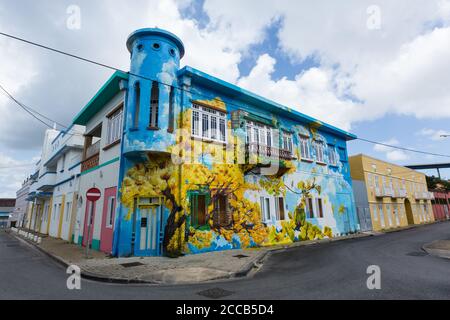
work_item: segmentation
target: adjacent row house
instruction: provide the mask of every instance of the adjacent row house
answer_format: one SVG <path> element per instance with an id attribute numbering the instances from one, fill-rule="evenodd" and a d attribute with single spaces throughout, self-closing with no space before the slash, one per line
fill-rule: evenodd
<path id="1" fill-rule="evenodd" d="M 436 221 L 442 221 L 450 219 L 450 191 L 437 189 L 435 190 L 431 190 L 434 196 L 432 200 L 431 200 L 434 217 Z"/>
<path id="2" fill-rule="evenodd" d="M 434 198 L 433 193 L 429 192 L 427 187 L 425 174 L 413 170 L 408 168 L 390 163 L 364 155 L 361 154 L 350 157 L 350 166 L 357 211 L 362 231 L 374 230 L 378 231 L 434 221 L 433 210 L 432 212 L 431 202 Z"/>

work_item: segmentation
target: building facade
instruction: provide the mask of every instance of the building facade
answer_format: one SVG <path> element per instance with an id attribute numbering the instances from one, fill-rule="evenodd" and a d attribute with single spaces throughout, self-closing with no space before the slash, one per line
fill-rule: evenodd
<path id="1" fill-rule="evenodd" d="M 450 191 L 435 189 L 437 190 L 432 190 L 434 197 L 431 202 L 432 204 L 432 208 L 435 220 L 438 221 L 442 221 L 450 219 Z"/>
<path id="2" fill-rule="evenodd" d="M 128 78 L 127 74 L 116 72 L 75 118 L 73 123 L 85 126 L 86 130 L 82 160 L 79 186 L 76 224 L 74 236 L 75 242 L 84 246 L 88 245 L 96 250 L 100 250 L 106 253 L 111 253 L 116 208 L 119 177 L 119 166 L 123 120 L 123 107 L 126 91 L 124 85 Z M 87 191 L 94 187 L 100 189 L 103 198 L 93 204 L 87 200 L 86 195 Z"/>
<path id="3" fill-rule="evenodd" d="M 84 126 L 73 125 L 66 130 L 61 132 L 53 129 L 46 130 L 44 140 L 42 151 L 41 158 L 36 165 L 35 171 L 31 176 L 31 182 L 27 199 L 31 204 L 30 216 L 27 220 L 27 228 L 36 232 L 69 241 L 73 241 L 73 237 L 76 213 L 76 205 L 78 197 L 79 181 L 81 166 L 81 156 L 84 144 Z"/>
<path id="4" fill-rule="evenodd" d="M 68 148 L 63 135 L 57 132 L 46 133 L 51 137 L 33 176 L 29 197 L 33 202 L 29 225 L 32 229 L 66 240 L 72 238 L 75 243 L 118 256 L 177 256 L 181 254 L 264 246 L 356 233 L 360 228 L 355 209 L 347 150 L 347 141 L 357 138 L 351 134 L 190 67 L 180 68 L 180 60 L 185 52 L 181 40 L 169 32 L 155 28 L 138 30 L 128 37 L 127 46 L 131 54 L 130 73 L 115 72 L 74 119 L 73 126 L 84 129 L 84 137 L 76 137 L 79 148 Z M 94 187 L 101 190 L 101 198 L 93 203 L 87 200 L 87 191 Z"/>
<path id="5" fill-rule="evenodd" d="M 15 199 L 3 198 L 4 199 L 0 199 L 0 229 L 3 228 L 8 228 L 12 226 L 15 226 L 15 219 L 13 222 L 11 218 L 12 218 L 16 200 Z"/>
<path id="6" fill-rule="evenodd" d="M 27 225 L 27 221 L 28 213 L 31 208 L 31 204 L 28 198 L 29 191 L 31 183 L 30 177 L 28 177 L 22 184 L 21 188 L 16 192 L 16 201 L 14 210 L 12 220 L 16 222 L 15 225 L 18 227 L 23 227 Z"/>
<path id="7" fill-rule="evenodd" d="M 126 82 L 118 191 L 118 207 L 116 215 L 112 253 L 116 256 L 136 255 L 141 256 L 165 254 L 171 256 L 217 250 L 254 247 L 327 237 L 355 232 L 359 227 L 354 206 L 346 144 L 355 136 L 190 67 L 179 68 L 184 52 L 183 42 L 171 33 L 158 29 L 140 29 L 129 36 L 127 46 L 131 54 L 130 74 Z"/>
<path id="8" fill-rule="evenodd" d="M 434 221 L 431 205 L 433 194 L 428 192 L 425 175 L 422 173 L 361 154 L 349 157 L 357 213 L 361 225 L 361 229 L 366 231 L 371 230 L 377 231 Z"/>

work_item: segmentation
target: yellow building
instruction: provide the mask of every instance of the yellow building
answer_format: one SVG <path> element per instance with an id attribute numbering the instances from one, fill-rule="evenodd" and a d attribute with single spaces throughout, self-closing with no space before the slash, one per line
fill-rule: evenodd
<path id="1" fill-rule="evenodd" d="M 428 191 L 425 174 L 407 168 L 370 157 L 366 155 L 359 154 L 349 158 L 353 186 L 357 211 L 362 231 L 373 230 L 377 231 L 402 227 L 409 225 L 432 222 L 434 219 L 431 204 L 434 195 Z"/>

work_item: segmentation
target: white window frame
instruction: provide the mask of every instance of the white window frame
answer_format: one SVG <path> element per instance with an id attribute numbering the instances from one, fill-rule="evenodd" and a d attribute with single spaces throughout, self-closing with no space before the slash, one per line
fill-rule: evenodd
<path id="1" fill-rule="evenodd" d="M 314 198 L 312 197 L 307 197 L 306 200 L 305 206 L 305 210 L 306 218 L 311 219 L 315 218 L 314 202 Z"/>
<path id="2" fill-rule="evenodd" d="M 261 213 L 261 218 L 263 222 L 269 222 L 271 219 L 271 209 L 270 211 L 271 204 L 270 197 L 266 197 L 262 196 L 260 197 Z"/>
<path id="3" fill-rule="evenodd" d="M 107 145 L 109 145 L 121 139 L 122 132 L 123 118 L 123 107 L 120 107 L 118 110 L 114 111 L 111 115 L 107 117 Z"/>
<path id="4" fill-rule="evenodd" d="M 109 198 L 108 196 L 107 207 L 107 212 L 105 228 L 112 229 L 114 224 L 114 221 L 111 220 L 114 214 L 116 203 L 116 197 L 114 196 L 110 196 Z"/>
<path id="5" fill-rule="evenodd" d="M 274 145 L 274 135 L 275 129 L 269 126 L 256 122 L 248 121 L 246 125 L 247 135 L 246 134 L 247 143 L 255 143 L 259 145 L 271 147 L 275 146 Z"/>
<path id="6" fill-rule="evenodd" d="M 316 162 L 321 163 L 325 163 L 324 154 L 324 143 L 323 141 L 315 140 L 314 143 L 315 154 L 316 158 Z"/>
<path id="7" fill-rule="evenodd" d="M 378 221 L 377 205 L 378 204 L 372 204 L 373 215 L 374 221 L 378 222 L 376 221 Z"/>
<path id="8" fill-rule="evenodd" d="M 300 139 L 300 155 L 302 160 L 309 160 L 309 161 L 313 160 L 311 155 L 310 142 L 309 137 L 301 135 L 300 135 L 299 141 Z"/>
<path id="9" fill-rule="evenodd" d="M 321 219 L 324 218 L 324 203 L 322 198 L 320 197 L 316 197 L 314 200 L 314 211 L 315 211 L 314 215 L 317 219 Z M 321 208 L 322 214 L 320 214 L 319 205 L 320 202 Z"/>
<path id="10" fill-rule="evenodd" d="M 281 146 L 283 150 L 288 151 L 291 153 L 289 154 L 293 154 L 293 136 L 291 132 L 283 131 L 282 134 L 282 146 Z"/>
<path id="11" fill-rule="evenodd" d="M 191 136 L 202 140 L 219 142 L 220 143 L 227 143 L 227 117 L 226 113 L 221 111 L 206 107 L 195 104 L 192 105 L 191 126 Z M 213 122 L 215 122 L 215 127 L 214 132 L 211 130 Z M 207 128 L 205 132 L 203 131 L 204 123 Z"/>
<path id="12" fill-rule="evenodd" d="M 327 145 L 328 156 L 329 164 L 329 165 L 334 166 L 338 165 L 337 164 L 337 158 L 336 149 L 334 145 Z"/>

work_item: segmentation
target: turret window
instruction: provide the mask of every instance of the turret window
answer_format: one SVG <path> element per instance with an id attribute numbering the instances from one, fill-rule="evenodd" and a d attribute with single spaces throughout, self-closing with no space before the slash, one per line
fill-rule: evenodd
<path id="1" fill-rule="evenodd" d="M 170 89 L 169 98 L 169 120 L 167 132 L 172 133 L 174 129 L 174 89 L 171 85 Z"/>
<path id="2" fill-rule="evenodd" d="M 138 128 L 139 124 L 139 120 L 140 104 L 140 86 L 139 82 L 136 82 L 134 87 L 135 93 L 135 105 L 133 121 L 133 126 L 134 128 Z"/>
<path id="3" fill-rule="evenodd" d="M 152 84 L 151 92 L 150 105 L 150 118 L 149 127 L 153 129 L 158 128 L 158 123 L 159 103 L 159 88 L 158 83 L 154 81 Z"/>

